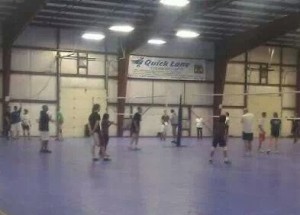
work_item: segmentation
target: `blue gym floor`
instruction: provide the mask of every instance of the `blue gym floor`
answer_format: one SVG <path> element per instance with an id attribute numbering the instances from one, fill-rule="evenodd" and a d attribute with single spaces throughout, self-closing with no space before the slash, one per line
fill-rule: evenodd
<path id="1" fill-rule="evenodd" d="M 222 163 L 221 150 L 217 154 L 214 165 L 208 163 L 211 139 L 204 139 L 201 143 L 194 139 L 182 139 L 188 147 L 178 148 L 172 147 L 169 142 L 162 143 L 156 138 L 146 138 L 140 140 L 142 151 L 128 151 L 128 145 L 129 139 L 110 139 L 109 152 L 113 158 L 111 162 L 92 162 L 90 152 L 90 139 L 69 139 L 61 143 L 52 141 L 50 147 L 54 152 L 50 154 L 40 154 L 38 139 L 34 139 L 30 141 L 21 140 L 13 142 L 8 142 L 2 139 L 0 146 L 0 209 L 9 215 L 300 215 L 300 145 L 293 145 L 289 139 L 281 139 L 280 154 L 260 154 L 254 153 L 252 157 L 244 157 L 242 152 L 243 146 L 240 139 L 230 139 L 229 154 L 233 165 L 227 166 Z"/>

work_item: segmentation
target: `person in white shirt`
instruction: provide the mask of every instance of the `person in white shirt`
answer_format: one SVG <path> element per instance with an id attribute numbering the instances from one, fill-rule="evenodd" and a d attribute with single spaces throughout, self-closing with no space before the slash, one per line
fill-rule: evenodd
<path id="1" fill-rule="evenodd" d="M 24 109 L 24 112 L 22 118 L 22 122 L 23 136 L 26 137 L 30 138 L 31 123 L 30 118 L 29 111 L 26 109 Z"/>
<path id="2" fill-rule="evenodd" d="M 197 137 L 197 139 L 202 139 L 203 137 L 203 124 L 204 126 L 203 118 L 201 117 L 197 117 L 195 121 L 196 121 Z"/>
<path id="3" fill-rule="evenodd" d="M 262 148 L 263 142 L 264 142 L 266 137 L 265 126 L 266 116 L 267 116 L 266 112 L 263 112 L 261 116 L 263 117 L 260 119 L 259 120 L 258 126 L 259 132 L 259 139 L 258 152 L 263 152 Z"/>
<path id="4" fill-rule="evenodd" d="M 253 133 L 254 115 L 255 114 L 249 113 L 247 109 L 244 109 L 244 115 L 243 115 L 241 120 L 243 131 L 243 137 L 242 137 L 244 141 L 245 145 L 245 155 L 250 155 L 252 150 Z"/>
<path id="5" fill-rule="evenodd" d="M 161 131 L 160 129 L 161 136 L 161 140 L 165 141 L 166 139 L 167 134 L 168 126 L 170 119 L 169 115 L 167 114 L 167 110 L 164 110 L 164 113 L 162 117 L 161 118 Z"/>

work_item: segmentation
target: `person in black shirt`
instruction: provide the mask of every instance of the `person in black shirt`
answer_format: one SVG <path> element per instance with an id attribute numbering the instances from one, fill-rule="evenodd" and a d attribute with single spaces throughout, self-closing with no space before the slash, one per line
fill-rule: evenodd
<path id="1" fill-rule="evenodd" d="M 109 140 L 109 127 L 112 125 L 117 125 L 114 122 L 110 121 L 109 120 L 109 114 L 105 113 L 103 116 L 103 118 L 101 123 L 102 133 L 104 149 L 104 159 L 108 160 L 109 159 L 109 155 L 106 153 Z"/>
<path id="2" fill-rule="evenodd" d="M 134 114 L 132 121 L 131 128 L 131 132 L 132 138 L 131 142 L 130 149 L 133 149 L 138 150 L 139 148 L 137 147 L 138 145 L 140 130 L 140 123 L 142 119 L 142 108 L 140 107 L 138 107 L 138 112 Z M 135 145 L 133 148 L 134 143 Z"/>
<path id="3" fill-rule="evenodd" d="M 98 161 L 99 159 L 96 151 L 98 146 L 99 148 L 100 146 L 100 156 L 103 156 L 103 151 L 104 153 L 103 147 L 101 144 L 101 138 L 102 138 L 100 126 L 100 122 L 101 118 L 99 114 L 100 109 L 100 105 L 98 104 L 94 104 L 92 110 L 92 112 L 89 117 L 88 121 L 89 121 L 88 125 L 90 134 L 93 138 L 94 144 L 93 142 L 92 151 L 93 161 Z"/>
<path id="4" fill-rule="evenodd" d="M 49 115 L 48 112 L 49 109 L 47 105 L 43 105 L 42 107 L 42 111 L 40 113 L 39 123 L 39 127 L 41 143 L 41 148 L 40 152 L 43 153 L 50 153 L 52 152 L 48 149 L 49 137 L 49 124 L 50 120 L 52 123 L 53 121 Z"/>
<path id="5" fill-rule="evenodd" d="M 271 126 L 271 136 L 270 141 L 269 148 L 267 152 L 268 153 L 272 152 L 271 151 L 271 146 L 273 145 L 273 141 L 274 143 L 275 153 L 278 153 L 278 139 L 280 135 L 281 127 L 281 119 L 278 118 L 278 113 L 274 112 L 273 115 L 273 120 L 272 118 L 270 122 Z"/>
<path id="6" fill-rule="evenodd" d="M 217 147 L 219 146 L 224 149 L 223 150 L 224 159 L 224 163 L 229 164 L 230 162 L 228 159 L 227 146 L 227 142 L 226 123 L 226 117 L 225 115 L 221 115 L 219 118 L 219 121 L 217 125 L 216 124 L 216 129 L 214 129 L 213 140 L 211 153 L 209 162 L 212 163 L 213 161 L 214 154 Z"/>
<path id="7" fill-rule="evenodd" d="M 11 111 L 10 106 L 7 106 L 4 118 L 4 128 L 3 135 L 8 139 L 10 138 L 11 134 Z"/>

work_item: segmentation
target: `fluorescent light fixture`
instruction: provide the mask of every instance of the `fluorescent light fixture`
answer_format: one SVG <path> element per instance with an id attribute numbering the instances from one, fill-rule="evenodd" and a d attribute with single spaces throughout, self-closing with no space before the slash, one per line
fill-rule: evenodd
<path id="1" fill-rule="evenodd" d="M 183 38 L 195 38 L 199 36 L 200 34 L 198 32 L 187 30 L 178 30 L 176 34 L 176 36 Z"/>
<path id="2" fill-rule="evenodd" d="M 191 2 L 188 0 L 160 0 L 160 4 L 161 3 L 168 6 L 179 7 L 183 7 L 189 4 Z"/>
<path id="3" fill-rule="evenodd" d="M 88 33 L 84 33 L 82 36 L 82 38 L 88 40 L 92 40 L 99 41 L 104 39 L 105 37 L 106 36 L 101 33 L 90 32 Z"/>
<path id="4" fill-rule="evenodd" d="M 166 43 L 166 41 L 161 39 L 155 38 L 148 40 L 149 45 L 150 44 L 157 45 L 162 45 Z"/>
<path id="5" fill-rule="evenodd" d="M 117 32 L 128 33 L 133 31 L 134 29 L 134 27 L 129 25 L 113 25 L 115 26 L 111 26 L 109 29 L 109 30 Z"/>

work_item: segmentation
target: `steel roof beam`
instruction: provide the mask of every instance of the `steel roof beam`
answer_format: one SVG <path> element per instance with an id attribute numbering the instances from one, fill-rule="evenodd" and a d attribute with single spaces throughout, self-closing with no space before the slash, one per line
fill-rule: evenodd
<path id="1" fill-rule="evenodd" d="M 45 4 L 45 0 L 25 0 L 24 2 L 19 4 L 17 8 L 13 14 L 7 17 L 2 26 L 3 38 L 3 45 L 6 46 L 11 46 L 17 38 L 23 31 L 25 28 L 32 20 L 37 13 Z"/>
<path id="2" fill-rule="evenodd" d="M 234 57 L 269 41 L 275 38 L 277 38 L 285 34 L 294 30 L 298 29 L 300 25 L 300 12 L 298 13 L 293 13 L 289 15 L 282 18 L 277 19 L 272 22 L 266 24 L 258 27 L 254 29 L 249 30 L 228 38 L 216 45 L 224 53 L 222 53 L 228 60 Z"/>

